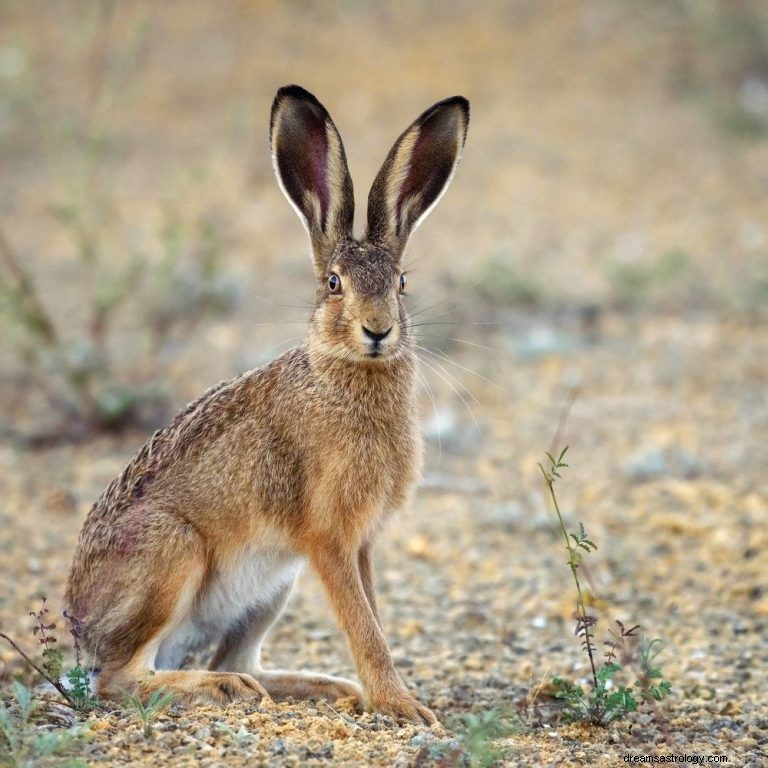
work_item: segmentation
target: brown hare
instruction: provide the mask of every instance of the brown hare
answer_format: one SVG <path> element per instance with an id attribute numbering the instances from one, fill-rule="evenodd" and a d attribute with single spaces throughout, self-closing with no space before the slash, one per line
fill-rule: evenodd
<path id="1" fill-rule="evenodd" d="M 92 507 L 80 534 L 67 587 L 68 612 L 83 622 L 82 641 L 99 672 L 95 689 L 100 697 L 117 698 L 127 689 L 146 695 L 161 687 L 187 702 L 226 702 L 243 698 L 336 698 L 355 695 L 372 709 L 409 722 L 434 724 L 435 714 L 414 700 L 396 671 L 377 611 L 371 567 L 371 543 L 388 514 L 405 506 L 419 477 L 422 451 L 417 415 L 415 342 L 403 301 L 405 282 L 400 263 L 408 237 L 443 194 L 459 162 L 468 125 L 469 104 L 460 96 L 430 106 L 396 141 L 374 182 L 369 196 L 367 234 L 362 240 L 353 238 L 354 192 L 341 139 L 325 107 L 298 85 L 279 89 L 270 112 L 272 158 L 279 185 L 308 230 L 318 285 L 306 341 L 262 368 L 215 387 L 182 410 L 167 427 L 155 433 Z M 283 610 L 302 565 L 307 561 L 317 571 L 348 640 L 362 684 L 326 675 L 261 669 L 260 651 L 265 635 Z M 179 670 L 188 652 L 219 642 L 208 671 Z"/>

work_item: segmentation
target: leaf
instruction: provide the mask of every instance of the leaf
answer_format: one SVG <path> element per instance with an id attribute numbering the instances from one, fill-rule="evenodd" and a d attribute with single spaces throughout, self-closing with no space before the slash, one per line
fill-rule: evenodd
<path id="1" fill-rule="evenodd" d="M 598 680 L 602 682 L 606 682 L 611 679 L 620 668 L 620 665 L 614 662 L 604 663 L 598 670 L 597 673 Z"/>
<path id="2" fill-rule="evenodd" d="M 11 686 L 13 694 L 22 713 L 23 718 L 26 719 L 34 708 L 34 704 L 31 691 L 17 681 L 14 681 Z"/>

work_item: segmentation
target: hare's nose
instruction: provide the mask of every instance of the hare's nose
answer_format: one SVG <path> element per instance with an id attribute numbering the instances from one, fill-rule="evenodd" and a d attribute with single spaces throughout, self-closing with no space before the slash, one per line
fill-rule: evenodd
<path id="1" fill-rule="evenodd" d="M 362 329 L 365 335 L 370 339 L 376 343 L 378 343 L 385 339 L 392 329 L 392 326 L 384 332 L 378 333 L 371 330 L 363 325 Z"/>

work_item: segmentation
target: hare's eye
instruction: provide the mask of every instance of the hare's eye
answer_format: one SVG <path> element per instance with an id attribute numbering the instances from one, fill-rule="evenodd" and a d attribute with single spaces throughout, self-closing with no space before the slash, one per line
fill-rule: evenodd
<path id="1" fill-rule="evenodd" d="M 336 294 L 341 293 L 341 280 L 339 276 L 335 273 L 331 273 L 328 279 L 328 286 L 331 293 Z"/>
<path id="2" fill-rule="evenodd" d="M 404 293 L 405 292 L 406 284 L 406 278 L 405 274 L 401 274 L 399 280 L 399 289 L 400 293 Z"/>

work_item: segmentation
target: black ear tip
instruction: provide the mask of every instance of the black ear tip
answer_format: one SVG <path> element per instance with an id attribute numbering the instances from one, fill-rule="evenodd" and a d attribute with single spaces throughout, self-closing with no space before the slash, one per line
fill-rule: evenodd
<path id="1" fill-rule="evenodd" d="M 459 96 L 450 97 L 443 102 L 445 105 L 456 106 L 462 111 L 467 121 L 468 121 L 470 113 L 470 102 L 464 97 L 459 95 Z"/>
<path id="2" fill-rule="evenodd" d="M 433 119 L 441 119 L 454 110 L 458 109 L 462 116 L 464 125 L 465 132 L 469 122 L 470 112 L 470 108 L 469 101 L 464 97 L 458 95 L 441 100 L 428 109 L 417 119 L 416 124 L 422 124 Z"/>
<path id="3" fill-rule="evenodd" d="M 325 109 L 316 97 L 311 93 L 299 85 L 291 84 L 279 88 L 273 101 L 271 111 L 271 123 L 273 123 L 278 107 L 285 101 L 289 99 L 300 102 L 305 102 L 311 104 L 325 114 Z"/>
<path id="4" fill-rule="evenodd" d="M 285 85 L 275 93 L 275 99 L 272 103 L 272 108 L 270 112 L 269 125 L 270 137 L 275 128 L 275 121 L 277 117 L 278 108 L 285 102 L 293 102 L 294 107 L 306 113 L 308 107 L 310 112 L 322 119 L 331 120 L 325 107 L 320 103 L 315 95 L 299 85 Z"/>
<path id="5" fill-rule="evenodd" d="M 315 96 L 301 86 L 294 84 L 289 84 L 278 89 L 275 100 L 279 102 L 285 98 L 307 99 L 316 102 L 317 100 Z"/>

